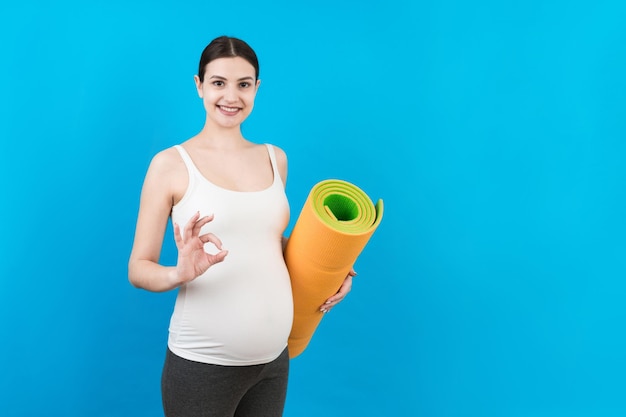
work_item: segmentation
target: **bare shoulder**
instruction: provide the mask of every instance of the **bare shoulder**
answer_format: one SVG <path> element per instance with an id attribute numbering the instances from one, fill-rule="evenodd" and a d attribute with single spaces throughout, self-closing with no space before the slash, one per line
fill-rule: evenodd
<path id="1" fill-rule="evenodd" d="M 285 151 L 281 148 L 277 146 L 272 144 L 271 146 L 273 147 L 278 165 L 281 166 L 287 166 L 287 155 Z"/>
<path id="2" fill-rule="evenodd" d="M 150 163 L 146 177 L 146 183 L 153 185 L 155 189 L 160 189 L 168 198 L 174 201 L 178 201 L 186 189 L 188 179 L 186 167 L 179 153 L 175 148 L 172 147 L 161 151 L 154 155 Z"/>
<path id="3" fill-rule="evenodd" d="M 150 164 L 150 168 L 158 172 L 165 171 L 169 171 L 179 169 L 184 164 L 180 155 L 178 151 L 174 147 L 170 147 L 155 154 L 152 159 Z"/>

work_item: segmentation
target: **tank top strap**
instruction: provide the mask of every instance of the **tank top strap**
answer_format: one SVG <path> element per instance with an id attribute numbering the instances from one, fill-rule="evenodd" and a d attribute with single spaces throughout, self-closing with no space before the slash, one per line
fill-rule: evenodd
<path id="1" fill-rule="evenodd" d="M 270 160 L 272 167 L 275 180 L 274 183 L 282 183 L 282 178 L 280 175 L 277 164 L 275 151 L 274 147 L 270 144 L 266 143 L 265 145 L 266 145 L 270 159 Z"/>
<path id="2" fill-rule="evenodd" d="M 193 185 L 197 174 L 197 169 L 190 156 L 184 148 L 180 145 L 175 145 L 174 147 L 179 153 L 187 169 L 188 173 L 188 179 L 189 183 L 188 186 L 190 189 Z"/>

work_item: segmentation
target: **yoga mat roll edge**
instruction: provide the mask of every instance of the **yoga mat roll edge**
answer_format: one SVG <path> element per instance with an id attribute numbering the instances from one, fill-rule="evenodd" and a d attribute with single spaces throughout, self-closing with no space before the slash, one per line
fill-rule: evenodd
<path id="1" fill-rule="evenodd" d="M 345 278 L 381 221 L 383 213 L 383 202 L 379 199 L 375 206 L 369 197 L 358 186 L 342 180 L 329 179 L 319 182 L 312 188 L 295 224 L 285 248 L 285 260 L 290 274 L 294 301 L 294 320 L 288 343 L 290 357 L 294 358 L 303 352 L 309 343 L 323 316 L 319 308 L 328 298 L 337 292 Z"/>

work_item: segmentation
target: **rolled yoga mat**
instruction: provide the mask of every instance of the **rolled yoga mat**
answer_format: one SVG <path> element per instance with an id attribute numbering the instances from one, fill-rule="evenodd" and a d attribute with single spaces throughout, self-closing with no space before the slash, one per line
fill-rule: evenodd
<path id="1" fill-rule="evenodd" d="M 285 248 L 285 261 L 290 274 L 294 301 L 294 320 L 288 343 L 290 357 L 294 358 L 303 352 L 309 343 L 323 316 L 319 308 L 327 299 L 338 291 L 345 278 L 381 221 L 383 213 L 383 202 L 379 199 L 375 206 L 372 201 L 360 188 L 346 181 L 330 179 L 319 182 L 313 187 L 294 226 Z"/>

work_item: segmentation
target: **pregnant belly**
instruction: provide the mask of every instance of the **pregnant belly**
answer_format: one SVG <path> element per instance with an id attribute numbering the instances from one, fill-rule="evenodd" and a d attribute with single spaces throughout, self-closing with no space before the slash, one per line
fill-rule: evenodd
<path id="1" fill-rule="evenodd" d="M 170 339 L 178 348 L 183 349 L 198 360 L 209 363 L 241 365 L 271 361 L 281 353 L 286 346 L 293 319 L 293 305 L 290 287 L 282 285 L 271 292 L 271 296 L 262 297 L 257 291 L 251 289 L 238 291 L 235 297 L 219 296 L 215 293 L 208 297 L 199 293 L 185 295 L 184 299 L 177 300 L 177 307 L 183 308 L 179 315 L 180 322 L 175 326 L 176 310 L 172 320 Z"/>

